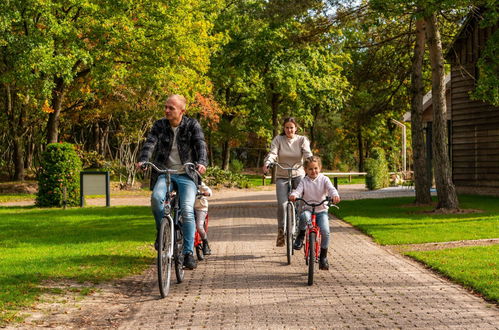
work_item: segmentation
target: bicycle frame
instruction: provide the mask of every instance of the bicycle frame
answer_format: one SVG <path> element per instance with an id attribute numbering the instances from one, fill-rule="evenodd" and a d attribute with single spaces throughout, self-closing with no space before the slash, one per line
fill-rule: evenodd
<path id="1" fill-rule="evenodd" d="M 166 190 L 164 204 L 164 208 L 162 220 L 158 233 L 158 245 L 157 249 L 158 253 L 157 261 L 158 269 L 158 280 L 161 297 L 166 297 L 169 291 L 171 276 L 172 263 L 174 263 L 177 283 L 181 283 L 184 278 L 182 251 L 183 244 L 182 225 L 180 220 L 179 205 L 179 198 L 174 193 L 171 188 L 171 174 L 177 171 L 168 169 L 162 170 L 157 167 L 154 163 L 148 162 L 144 162 L 143 167 L 150 165 L 159 173 L 164 175 Z M 167 227 L 170 232 L 170 238 L 164 234 Z"/>
<path id="2" fill-rule="evenodd" d="M 301 198 L 297 198 L 296 200 L 300 200 L 304 202 L 308 206 L 312 207 L 311 217 L 307 224 L 305 238 L 306 238 L 305 245 L 305 259 L 307 262 L 308 258 L 310 245 L 309 240 L 310 233 L 313 232 L 316 234 L 315 247 L 314 245 L 315 257 L 315 261 L 318 262 L 318 257 L 320 250 L 321 236 L 320 232 L 320 228 L 317 224 L 317 216 L 315 208 L 325 203 L 326 202 L 330 202 L 330 198 L 328 197 L 319 203 L 310 203 Z M 336 204 L 332 204 L 328 205 L 333 207 L 340 208 Z"/>
<path id="3" fill-rule="evenodd" d="M 287 171 L 288 173 L 287 188 L 288 186 L 287 196 L 289 197 L 290 194 L 293 188 L 292 186 L 292 182 L 293 178 L 292 173 L 297 170 L 302 166 L 301 164 L 297 163 L 291 166 L 289 164 L 283 163 L 274 162 L 269 164 L 269 168 L 274 167 L 272 166 L 277 166 L 282 169 Z M 292 202 L 288 200 L 283 206 L 285 209 L 287 206 L 287 204 L 291 203 L 295 214 L 295 218 L 297 217 L 296 210 L 296 202 Z M 286 229 L 287 223 L 285 221 L 284 228 L 285 233 L 287 229 L 287 227 Z"/>
<path id="4" fill-rule="evenodd" d="M 319 261 L 318 260 L 319 251 L 320 247 L 321 239 L 320 229 L 316 221 L 317 216 L 315 212 L 315 207 L 313 207 L 310 221 L 308 221 L 306 230 L 305 239 L 306 237 L 305 246 L 305 260 L 308 260 L 310 243 L 309 238 L 310 232 L 315 232 L 316 236 L 315 244 L 314 248 L 315 252 L 315 262 Z"/>

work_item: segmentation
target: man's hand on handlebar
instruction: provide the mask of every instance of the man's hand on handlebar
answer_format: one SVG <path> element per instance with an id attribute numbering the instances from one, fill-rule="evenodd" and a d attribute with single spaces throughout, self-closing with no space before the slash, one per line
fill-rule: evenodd
<path id="1" fill-rule="evenodd" d="M 137 162 L 135 165 L 136 169 L 139 170 L 143 170 L 145 169 L 144 162 Z"/>
<path id="2" fill-rule="evenodd" d="M 200 164 L 199 163 L 196 167 L 198 172 L 201 174 L 204 174 L 206 171 L 206 167 L 204 165 Z"/>

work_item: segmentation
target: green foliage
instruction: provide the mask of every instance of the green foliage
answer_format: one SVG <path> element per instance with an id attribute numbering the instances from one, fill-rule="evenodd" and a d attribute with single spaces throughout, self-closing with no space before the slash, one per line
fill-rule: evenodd
<path id="1" fill-rule="evenodd" d="M 386 159 L 384 150 L 380 148 L 374 148 L 371 152 L 371 156 L 366 161 L 366 187 L 370 190 L 380 189 L 389 186 L 389 178 L 388 165 Z"/>
<path id="2" fill-rule="evenodd" d="M 231 162 L 230 166 L 230 170 L 233 172 L 238 174 L 241 173 L 244 168 L 244 166 L 243 162 L 238 159 L 233 159 Z"/>
<path id="3" fill-rule="evenodd" d="M 151 241 L 155 229 L 149 207 L 74 208 L 66 209 L 10 208 L 0 208 L 0 224 L 2 228 L 0 232 L 0 288 L 0 327 L 15 318 L 22 309 L 35 303 L 40 295 L 51 289 L 43 288 L 43 281 L 73 281 L 78 288 L 81 284 L 81 292 L 88 290 L 88 283 L 97 283 L 140 273 L 153 264 L 154 256 Z M 63 295 L 66 289 L 61 288 Z"/>
<path id="4" fill-rule="evenodd" d="M 472 98 L 476 100 L 480 100 L 491 104 L 499 108 L 499 56 L 498 58 L 499 50 L 499 30 L 496 30 L 487 41 L 486 46 L 479 59 L 477 65 L 479 73 L 477 86 L 475 90 L 472 94 Z"/>
<path id="5" fill-rule="evenodd" d="M 64 200 L 64 189 L 66 189 L 66 205 L 71 206 L 79 205 L 79 196 L 80 172 L 82 168 L 82 163 L 73 146 L 68 143 L 55 143 L 47 145 L 46 151 L 42 155 L 42 159 L 41 168 L 38 177 L 38 192 L 36 202 L 38 206 L 46 207 L 57 206 L 63 206 Z"/>
<path id="6" fill-rule="evenodd" d="M 104 157 L 96 151 L 94 150 L 88 151 L 82 150 L 84 149 L 80 146 L 76 146 L 75 149 L 78 155 L 82 162 L 82 167 L 83 169 L 92 168 L 99 168 L 104 167 L 106 163 Z"/>
<path id="7" fill-rule="evenodd" d="M 250 185 L 248 179 L 244 175 L 221 169 L 215 166 L 216 167 L 209 167 L 203 179 L 208 186 L 213 187 L 223 187 L 230 188 L 234 187 L 243 188 L 248 188 Z"/>

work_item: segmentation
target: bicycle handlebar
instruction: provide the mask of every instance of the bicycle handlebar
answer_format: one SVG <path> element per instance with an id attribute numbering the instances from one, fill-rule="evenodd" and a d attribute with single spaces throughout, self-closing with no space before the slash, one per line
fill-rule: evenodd
<path id="1" fill-rule="evenodd" d="M 168 173 L 172 174 L 178 172 L 178 170 L 168 169 L 160 170 L 154 163 L 147 161 L 148 162 L 143 162 L 142 167 L 143 168 L 145 168 L 147 166 L 151 166 L 155 170 L 160 173 Z M 195 164 L 191 162 L 186 162 L 186 163 L 182 165 L 185 167 L 192 167 L 192 170 L 198 175 L 201 180 L 202 178 L 202 176 L 196 168 L 196 164 Z"/>
<path id="2" fill-rule="evenodd" d="M 292 166 L 291 166 L 288 164 L 284 163 L 272 162 L 273 163 L 269 163 L 268 167 L 271 168 L 276 165 L 281 168 L 281 169 L 290 171 L 291 170 L 298 170 L 302 165 L 298 163 L 296 163 Z M 282 165 L 285 165 L 289 167 L 285 167 Z"/>
<path id="3" fill-rule="evenodd" d="M 147 168 L 145 167 L 150 166 L 155 170 L 160 173 L 176 173 L 177 171 L 178 170 L 166 169 L 163 170 L 158 168 L 154 163 L 146 161 L 147 162 L 143 162 L 141 166 L 143 168 Z"/>
<path id="4" fill-rule="evenodd" d="M 315 208 L 325 203 L 326 202 L 330 202 L 331 200 L 332 199 L 328 196 L 327 198 L 322 201 L 318 203 L 310 203 L 305 200 L 302 198 L 296 198 L 296 201 L 302 201 L 307 205 Z M 339 206 L 335 204 L 332 203 L 328 205 L 331 206 L 332 206 L 338 209 L 339 209 Z"/>

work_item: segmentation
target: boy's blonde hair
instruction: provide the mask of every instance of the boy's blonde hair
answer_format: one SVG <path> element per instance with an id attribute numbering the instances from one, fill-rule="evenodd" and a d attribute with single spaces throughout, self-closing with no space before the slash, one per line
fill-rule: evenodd
<path id="1" fill-rule="evenodd" d="M 320 157 L 316 156 L 309 156 L 311 157 L 307 157 L 304 161 L 304 168 L 307 168 L 311 162 L 317 162 L 319 166 L 319 168 L 322 168 L 321 160 Z"/>

